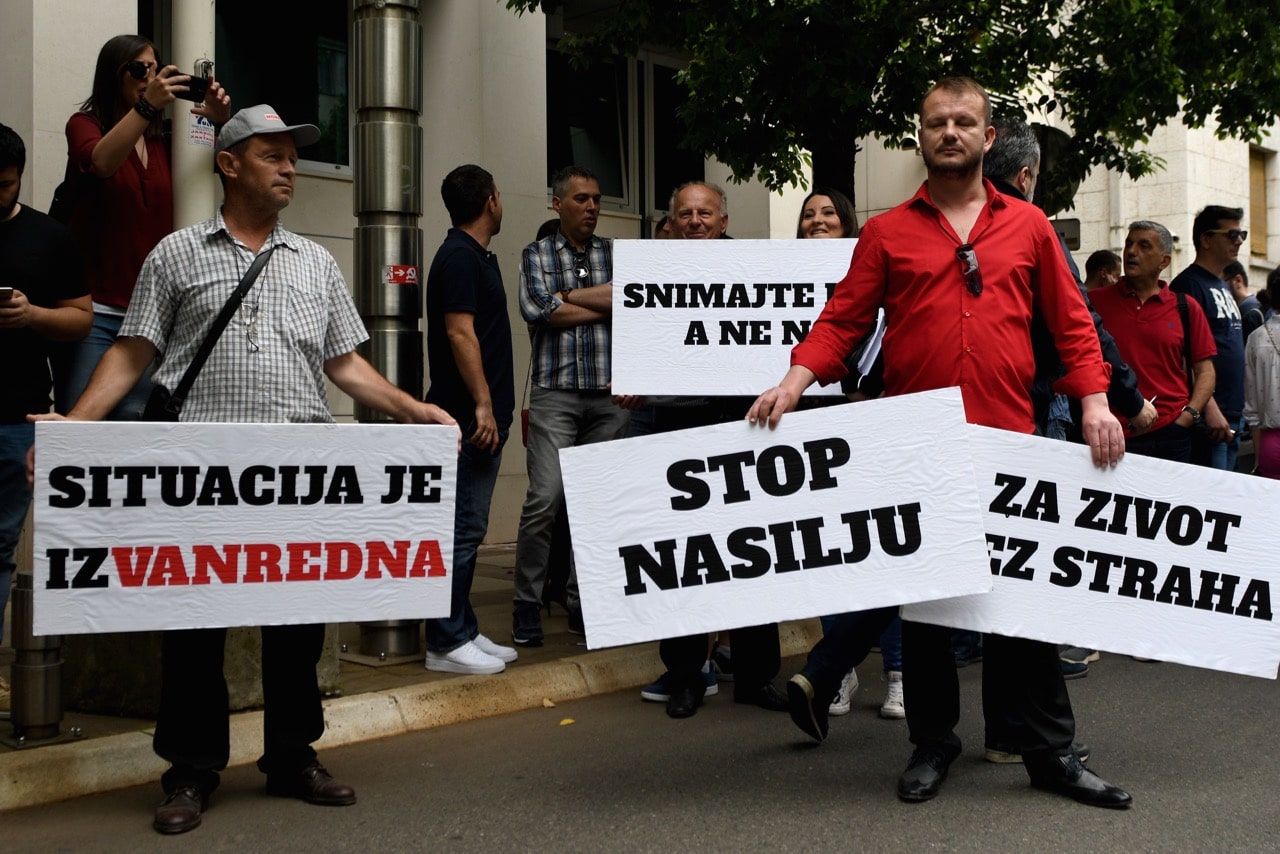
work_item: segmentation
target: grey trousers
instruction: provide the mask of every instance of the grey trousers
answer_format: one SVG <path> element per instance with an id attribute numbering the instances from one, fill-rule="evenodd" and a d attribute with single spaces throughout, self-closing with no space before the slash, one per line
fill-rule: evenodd
<path id="1" fill-rule="evenodd" d="M 514 604 L 531 603 L 540 605 L 548 571 L 548 558 L 555 519 L 564 500 L 563 485 L 558 453 L 561 448 L 612 440 L 625 436 L 631 413 L 614 405 L 609 391 L 566 391 L 534 387 L 531 392 L 527 460 L 529 486 L 519 525 L 514 576 L 515 582 Z M 576 606 L 578 601 L 576 573 L 571 564 L 566 597 L 570 606 Z"/>

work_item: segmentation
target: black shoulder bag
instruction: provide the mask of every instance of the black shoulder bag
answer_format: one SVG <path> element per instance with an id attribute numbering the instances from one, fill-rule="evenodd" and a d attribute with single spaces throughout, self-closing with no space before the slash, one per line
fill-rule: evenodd
<path id="1" fill-rule="evenodd" d="M 142 420 L 150 422 L 177 422 L 183 405 L 198 375 L 232 316 L 239 308 L 245 295 L 265 266 L 275 247 L 271 247 L 257 256 L 209 328 L 201 345 L 183 375 L 176 390 L 171 393 L 161 385 L 155 386 L 143 412 Z"/>

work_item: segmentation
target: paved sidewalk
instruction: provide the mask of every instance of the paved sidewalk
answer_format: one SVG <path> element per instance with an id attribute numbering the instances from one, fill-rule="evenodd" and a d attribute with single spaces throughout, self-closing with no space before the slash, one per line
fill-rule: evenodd
<path id="1" fill-rule="evenodd" d="M 546 639 L 543 648 L 520 650 L 520 659 L 496 676 L 462 676 L 425 671 L 421 656 L 410 662 L 374 666 L 340 661 L 340 695 L 325 700 L 326 733 L 317 746 L 318 750 L 374 739 L 642 686 L 662 672 L 655 642 L 588 652 L 583 638 L 568 633 L 565 613 L 556 607 L 551 617 L 542 614 Z M 156 781 L 166 765 L 150 749 L 154 721 L 67 712 L 62 723 L 63 734 L 77 732 L 79 737 L 59 743 L 16 749 L 0 745 L 0 811 L 30 806 Z M 509 644 L 514 547 L 492 546 L 482 549 L 471 596 L 483 632 L 500 643 Z M 261 711 L 248 711 L 233 715 L 231 766 L 252 763 L 261 753 Z M 782 656 L 804 653 L 821 636 L 817 619 L 781 626 Z M 358 625 L 340 626 L 340 638 L 354 652 L 358 646 Z M 9 736 L 9 723 L 0 721 L 0 736 Z M 6 651 L 0 662 L 6 669 L 13 656 Z"/>

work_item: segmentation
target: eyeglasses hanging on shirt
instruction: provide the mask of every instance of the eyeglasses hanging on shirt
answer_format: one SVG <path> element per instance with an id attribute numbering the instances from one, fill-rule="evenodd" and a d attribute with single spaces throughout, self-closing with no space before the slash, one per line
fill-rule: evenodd
<path id="1" fill-rule="evenodd" d="M 259 302 L 250 303 L 243 300 L 240 305 L 241 318 L 244 323 L 245 332 L 248 343 L 248 352 L 257 353 L 261 350 L 257 332 L 257 323 L 260 306 Z"/>

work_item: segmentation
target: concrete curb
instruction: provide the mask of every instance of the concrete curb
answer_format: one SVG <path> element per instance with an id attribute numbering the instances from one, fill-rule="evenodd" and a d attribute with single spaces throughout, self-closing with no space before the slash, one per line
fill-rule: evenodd
<path id="1" fill-rule="evenodd" d="M 554 661 L 512 669 L 499 676 L 462 676 L 383 691 L 332 698 L 325 702 L 326 732 L 316 746 L 320 750 L 539 707 L 547 700 L 557 703 L 643 686 L 657 675 L 658 662 L 651 646 L 643 645 L 587 652 Z M 139 731 L 0 754 L 0 811 L 24 808 L 156 781 L 167 766 L 151 749 L 151 727 Z M 235 713 L 231 719 L 231 767 L 255 762 L 262 750 L 262 711 Z M 784 657 L 806 653 L 822 635 L 818 620 L 780 624 L 781 651 Z"/>

